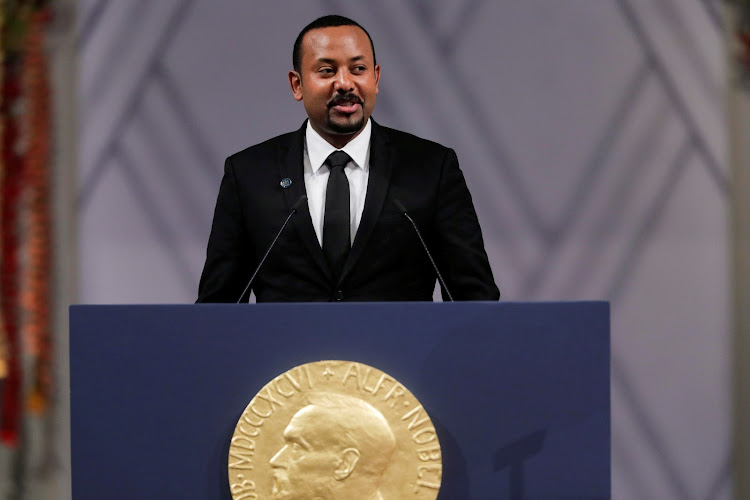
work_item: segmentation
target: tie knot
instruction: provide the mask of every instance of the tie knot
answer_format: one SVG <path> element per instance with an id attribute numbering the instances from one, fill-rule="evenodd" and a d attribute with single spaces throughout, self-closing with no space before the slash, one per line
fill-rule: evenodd
<path id="1" fill-rule="evenodd" d="M 327 158 L 325 163 L 331 168 L 341 167 L 345 167 L 351 159 L 347 153 L 343 151 L 335 151 Z"/>

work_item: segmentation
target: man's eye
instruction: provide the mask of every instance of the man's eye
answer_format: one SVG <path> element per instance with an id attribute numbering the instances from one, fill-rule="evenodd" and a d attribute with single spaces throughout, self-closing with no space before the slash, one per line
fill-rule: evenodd
<path id="1" fill-rule="evenodd" d="M 331 68 L 321 68 L 319 71 L 324 74 L 329 74 L 327 75 L 333 74 L 335 73 L 333 69 Z"/>

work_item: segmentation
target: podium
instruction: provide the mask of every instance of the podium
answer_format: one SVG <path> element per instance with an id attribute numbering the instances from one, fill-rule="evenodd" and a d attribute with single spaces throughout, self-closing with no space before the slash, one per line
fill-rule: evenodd
<path id="1" fill-rule="evenodd" d="M 230 439 L 239 418 L 251 398 L 269 381 L 295 366 L 319 360 L 350 360 L 373 366 L 397 379 L 419 399 L 435 425 L 443 453 L 443 476 L 439 499 L 451 500 L 521 498 L 610 498 L 610 393 L 609 304 L 601 302 L 536 303 L 334 303 L 312 304 L 74 306 L 70 307 L 70 337 L 72 486 L 74 499 L 230 499 L 227 468 Z"/>

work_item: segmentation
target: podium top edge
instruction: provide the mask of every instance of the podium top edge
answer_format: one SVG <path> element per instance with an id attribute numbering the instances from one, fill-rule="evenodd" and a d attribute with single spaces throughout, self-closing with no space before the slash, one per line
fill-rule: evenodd
<path id="1" fill-rule="evenodd" d="M 573 301 L 471 301 L 443 302 L 347 302 L 343 303 L 331 302 L 284 302 L 250 303 L 235 304 L 231 303 L 203 303 L 199 304 L 185 303 L 131 303 L 73 304 L 69 305 L 70 310 L 85 308 L 124 308 L 128 307 L 151 308 L 163 308 L 216 307 L 237 308 L 250 306 L 255 307 L 270 308 L 296 306 L 334 307 L 359 306 L 376 307 L 385 305 L 392 306 L 437 307 L 451 307 L 473 305 L 484 307 L 507 307 L 553 305 L 604 305 L 609 306 L 611 302 L 604 300 L 575 300 Z"/>

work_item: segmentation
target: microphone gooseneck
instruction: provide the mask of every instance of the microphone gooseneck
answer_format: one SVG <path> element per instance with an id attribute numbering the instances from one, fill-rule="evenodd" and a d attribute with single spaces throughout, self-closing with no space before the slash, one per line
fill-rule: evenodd
<path id="1" fill-rule="evenodd" d="M 454 301 L 453 297 L 448 288 L 430 252 L 426 243 L 423 238 L 415 221 L 411 218 L 406 209 L 400 200 L 394 198 L 392 201 L 395 207 L 409 220 L 415 231 L 431 263 L 437 275 L 440 284 L 451 302 Z"/>
<path id="2" fill-rule="evenodd" d="M 263 264 L 293 215 L 301 208 L 308 199 L 307 195 L 302 195 L 292 207 L 289 214 L 273 240 L 256 268 L 242 293 L 236 303 L 239 304 L 250 288 L 252 283 Z"/>

